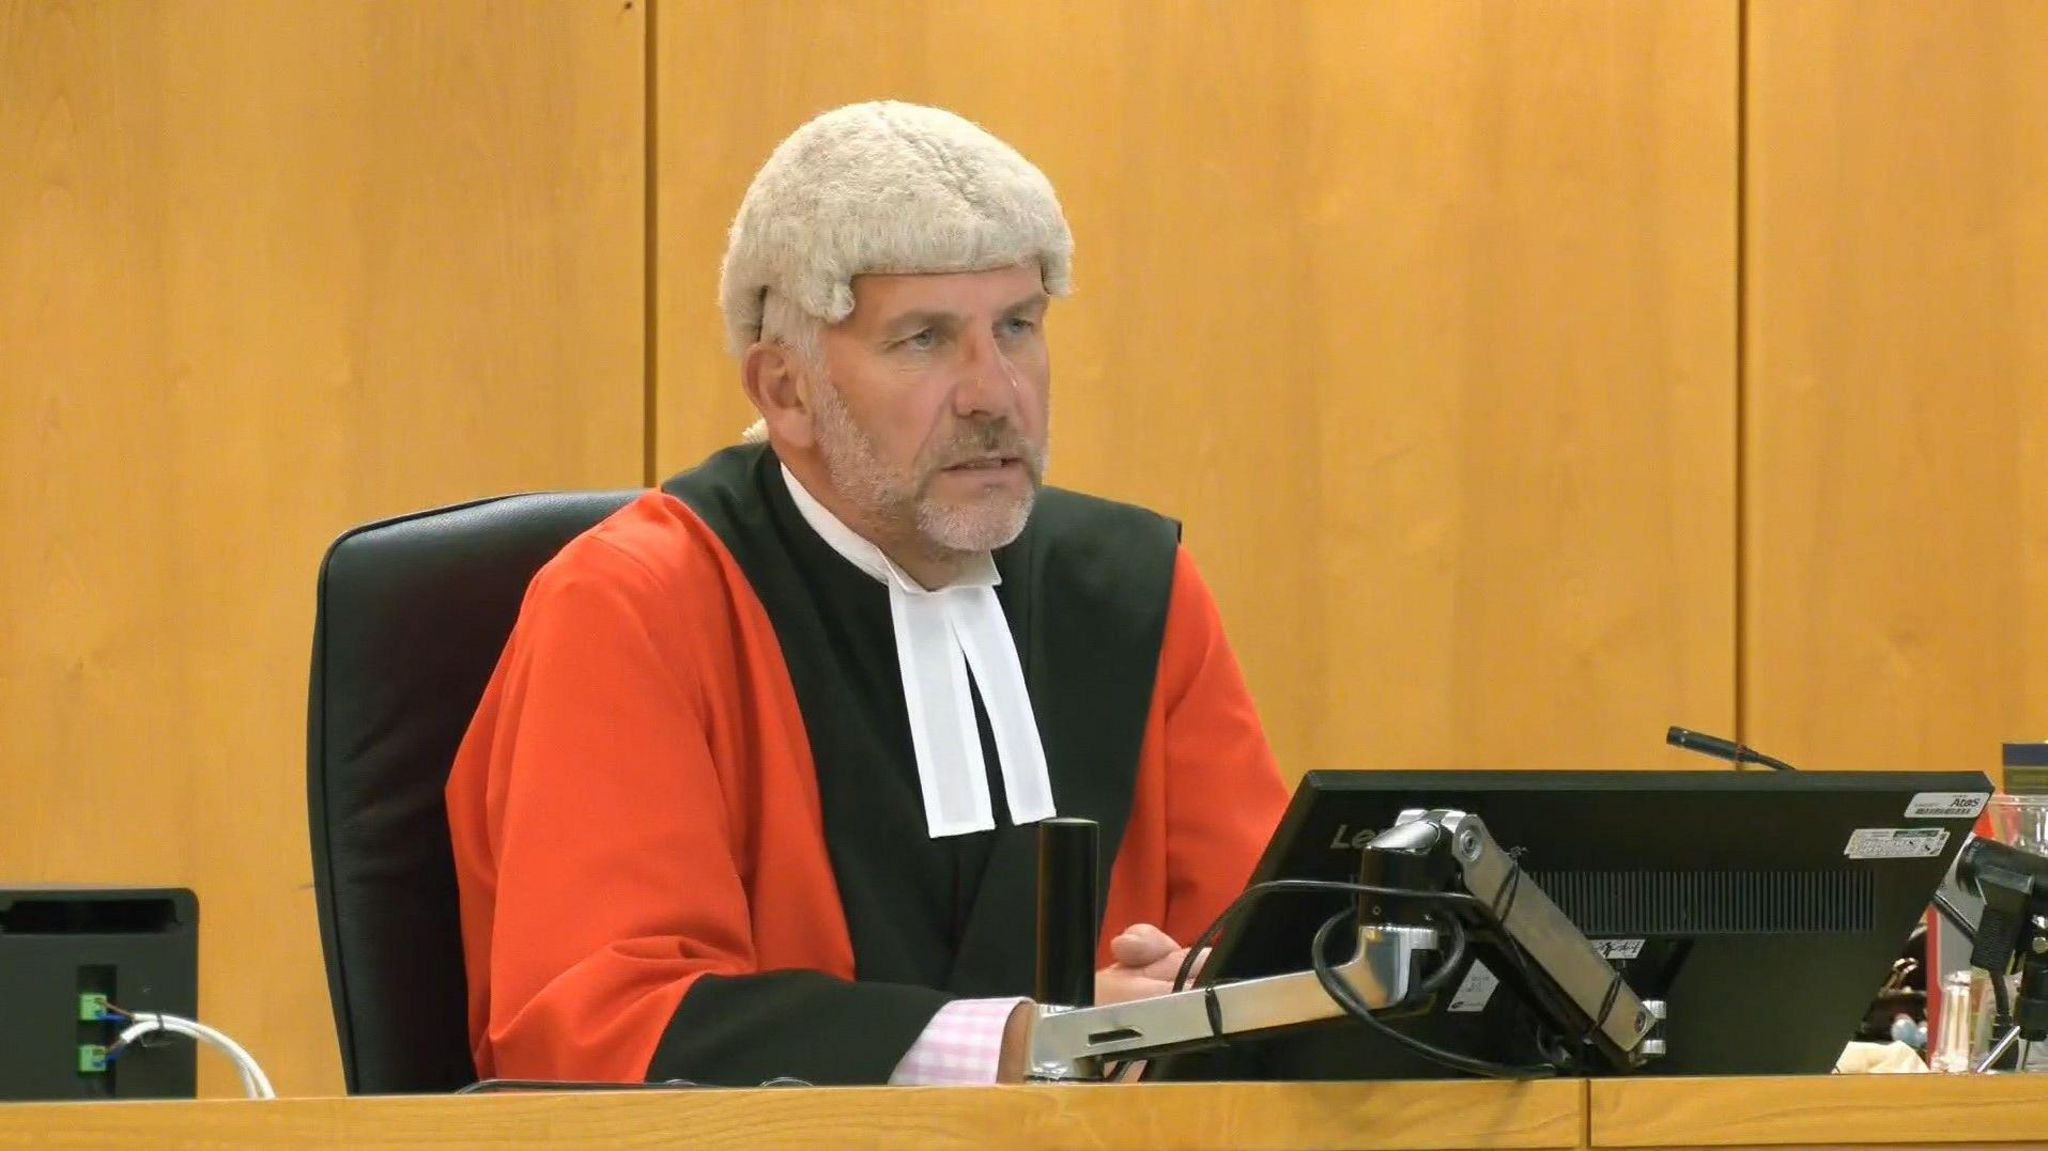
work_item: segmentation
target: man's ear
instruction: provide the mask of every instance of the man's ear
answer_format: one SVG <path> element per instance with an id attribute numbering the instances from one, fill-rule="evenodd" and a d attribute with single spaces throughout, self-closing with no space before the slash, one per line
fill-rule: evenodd
<path id="1" fill-rule="evenodd" d="M 787 347 L 773 341 L 759 341 L 749 348 L 742 362 L 743 389 L 765 422 L 772 441 L 800 449 L 814 446 L 815 436 L 805 368 L 798 356 Z"/>

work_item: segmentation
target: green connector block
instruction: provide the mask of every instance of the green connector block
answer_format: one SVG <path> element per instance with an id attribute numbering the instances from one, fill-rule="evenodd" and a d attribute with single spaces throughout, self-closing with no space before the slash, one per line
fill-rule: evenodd
<path id="1" fill-rule="evenodd" d="M 99 1021 L 108 1009 L 108 1000 L 106 995 L 98 993 L 81 993 L 79 997 L 78 1012 L 78 1020 L 88 1022 Z"/>
<path id="2" fill-rule="evenodd" d="M 103 1045 L 82 1044 L 78 1048 L 78 1071 L 82 1074 L 100 1074 L 107 1070 L 106 1054 L 108 1049 Z"/>

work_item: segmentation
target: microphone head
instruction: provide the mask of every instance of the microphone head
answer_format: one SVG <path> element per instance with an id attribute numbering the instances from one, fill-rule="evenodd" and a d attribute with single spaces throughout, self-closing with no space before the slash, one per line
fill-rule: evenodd
<path id="1" fill-rule="evenodd" d="M 1677 726 L 1671 726 L 1667 731 L 1666 742 L 1671 746 L 1720 758 L 1733 760 L 1739 758 L 1740 746 L 1733 741 Z"/>
<path id="2" fill-rule="evenodd" d="M 1676 747 L 1735 762 L 1750 758 L 1751 753 L 1734 741 L 1673 725 L 1667 732 L 1667 743 Z"/>
<path id="3" fill-rule="evenodd" d="M 1673 726 L 1667 730 L 1666 742 L 1671 746 L 1725 760 L 1739 767 L 1746 763 L 1754 763 L 1781 771 L 1794 771 L 1790 764 L 1762 754 L 1735 741 Z"/>
<path id="4" fill-rule="evenodd" d="M 1991 900 L 1986 891 L 1999 891 L 2021 895 L 2048 902 L 2048 857 L 1973 835 L 1965 843 L 1958 855 L 1955 866 L 1956 883 L 1966 892 L 1980 899 Z"/>

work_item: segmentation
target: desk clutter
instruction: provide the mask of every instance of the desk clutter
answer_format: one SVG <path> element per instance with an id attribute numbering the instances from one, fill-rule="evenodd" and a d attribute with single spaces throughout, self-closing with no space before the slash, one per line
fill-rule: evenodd
<path id="1" fill-rule="evenodd" d="M 1185 969 L 1171 994 L 1109 1007 L 1057 1002 L 1056 989 L 1086 995 L 1095 922 L 1092 847 L 1072 866 L 1041 869 L 1038 1079 L 1087 1080 L 1134 1061 L 1150 1061 L 1147 1078 L 1261 1080 L 1590 1077 L 2023 1070 L 2048 1026 L 2048 858 L 2022 833 L 2048 805 L 2025 797 L 1995 796 L 1981 774 L 1594 772 L 1316 772 L 1305 778 L 1247 891 L 1198 943 L 1215 949 L 1200 978 Z M 258 1062 L 233 1039 L 198 1021 L 198 898 L 185 888 L 25 887 L 0 891 L 0 1100 L 192 1098 L 198 1044 L 232 1060 L 250 1098 L 276 1096 Z M 1978 977 L 1952 972 L 1928 1003 L 1930 901 L 1967 938 Z M 1247 1061 L 1205 1061 L 1218 1048 Z"/>

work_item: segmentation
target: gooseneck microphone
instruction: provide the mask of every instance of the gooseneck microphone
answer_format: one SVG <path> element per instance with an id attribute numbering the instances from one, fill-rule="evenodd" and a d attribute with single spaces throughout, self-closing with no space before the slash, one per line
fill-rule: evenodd
<path id="1" fill-rule="evenodd" d="M 1731 762 L 1739 768 L 1745 763 L 1757 763 L 1779 771 L 1797 771 L 1790 764 L 1755 751 L 1740 743 L 1675 726 L 1668 728 L 1666 742 L 1672 746 Z M 1937 888 L 1932 897 L 1932 904 L 1974 947 L 1977 935 L 1977 926 L 1958 909 L 1945 892 Z M 1971 853 L 1966 845 L 1962 856 L 1967 859 Z"/>
<path id="2" fill-rule="evenodd" d="M 1797 770 L 1789 764 L 1733 741 L 1679 727 L 1673 726 L 1668 729 L 1666 741 L 1672 746 L 1731 762 L 1739 768 L 1746 763 L 1754 763 L 1780 771 L 1792 771 Z"/>

